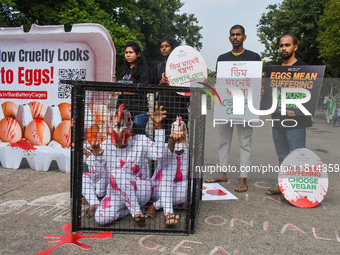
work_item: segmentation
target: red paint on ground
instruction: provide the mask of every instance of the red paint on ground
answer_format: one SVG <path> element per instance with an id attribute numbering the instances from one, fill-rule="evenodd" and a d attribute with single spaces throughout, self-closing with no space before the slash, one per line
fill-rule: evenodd
<path id="1" fill-rule="evenodd" d="M 80 248 L 85 249 L 90 249 L 91 247 L 90 245 L 79 243 L 78 240 L 83 239 L 107 239 L 112 237 L 112 233 L 110 232 L 104 232 L 92 234 L 90 235 L 80 236 L 78 236 L 84 232 L 80 231 L 75 234 L 72 234 L 72 224 L 68 224 L 61 226 L 64 231 L 65 235 L 63 236 L 44 236 L 44 238 L 58 238 L 54 240 L 50 240 L 49 242 L 60 242 L 60 243 L 52 247 L 38 253 L 37 255 L 47 255 L 51 254 L 54 250 L 63 245 L 68 244 L 72 244 L 76 245 Z"/>

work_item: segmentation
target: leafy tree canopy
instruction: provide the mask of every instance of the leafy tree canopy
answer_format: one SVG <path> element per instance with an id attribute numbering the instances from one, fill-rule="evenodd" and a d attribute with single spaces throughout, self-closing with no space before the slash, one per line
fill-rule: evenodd
<path id="1" fill-rule="evenodd" d="M 268 12 L 262 15 L 258 25 L 257 26 L 257 33 L 260 38 L 261 43 L 265 45 L 265 50 L 261 56 L 269 58 L 272 64 L 280 64 L 281 60 L 278 51 L 279 38 L 286 34 L 291 34 L 297 37 L 299 41 L 299 48 L 297 52 L 297 57 L 305 62 L 309 64 L 322 64 L 322 59 L 319 58 L 320 54 L 319 53 L 317 37 L 319 32 L 319 23 L 320 18 L 323 14 L 325 4 L 327 0 L 283 0 L 282 4 L 269 5 L 267 8 Z"/>
<path id="2" fill-rule="evenodd" d="M 194 47 L 199 50 L 202 46 L 200 41 L 202 37 L 200 33 L 201 27 L 197 25 L 198 21 L 192 14 L 177 14 L 183 5 L 179 0 L 70 0 L 33 0 L 29 1 L 23 0 L 3 0 L 0 6 L 0 26 L 24 26 L 25 31 L 29 30 L 32 24 L 43 25 L 64 25 L 67 31 L 71 30 L 72 24 L 79 23 L 98 23 L 102 25 L 110 32 L 114 44 L 116 48 L 118 57 L 117 61 L 118 65 L 123 59 L 125 42 L 132 40 L 140 43 L 150 66 L 153 66 L 161 57 L 156 46 L 159 39 L 163 37 L 171 37 L 177 40 L 177 44 L 186 44 Z"/>
<path id="3" fill-rule="evenodd" d="M 332 71 L 331 72 L 332 77 L 339 77 L 340 73 L 340 68 L 339 70 L 340 62 L 340 2 L 337 0 L 328 0 L 325 6 L 324 14 L 321 18 L 319 23 L 321 28 L 317 41 L 319 42 L 319 46 L 320 56 L 324 58 L 327 65 L 327 69 Z"/>

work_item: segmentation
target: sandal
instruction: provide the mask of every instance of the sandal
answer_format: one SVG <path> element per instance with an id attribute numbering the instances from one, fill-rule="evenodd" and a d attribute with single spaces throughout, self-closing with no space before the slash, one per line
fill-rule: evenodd
<path id="1" fill-rule="evenodd" d="M 276 189 L 272 188 L 268 190 L 267 191 L 265 194 L 270 195 L 281 195 L 282 194 L 280 188 L 278 187 L 274 188 Z"/>
<path id="2" fill-rule="evenodd" d="M 237 184 L 237 187 L 235 188 L 235 192 L 244 192 L 248 191 L 248 186 L 246 185 L 241 184 Z M 244 188 L 246 189 L 243 189 Z"/>
<path id="3" fill-rule="evenodd" d="M 210 178 L 208 179 L 207 179 L 203 182 L 208 183 L 217 183 L 222 182 L 226 182 L 229 180 L 227 178 L 223 179 L 215 178 Z"/>

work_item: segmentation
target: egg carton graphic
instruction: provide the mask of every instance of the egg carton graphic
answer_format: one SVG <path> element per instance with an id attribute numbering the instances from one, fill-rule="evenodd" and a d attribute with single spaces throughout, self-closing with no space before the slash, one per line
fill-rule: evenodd
<path id="1" fill-rule="evenodd" d="M 21 163 L 23 158 L 26 158 L 29 165 L 31 169 L 38 171 L 48 171 L 52 161 L 55 160 L 57 163 L 59 170 L 66 173 L 70 173 L 70 148 L 63 148 L 61 145 L 54 141 L 52 141 L 46 146 L 43 145 L 39 146 L 34 146 L 30 145 L 28 141 L 22 138 L 21 142 L 15 144 L 7 143 L 0 143 L 0 161 L 1 165 L 5 168 L 18 169 Z"/>
<path id="2" fill-rule="evenodd" d="M 15 169 L 19 168 L 23 158 L 26 159 L 31 169 L 38 171 L 47 171 L 54 159 L 57 163 L 59 170 L 66 173 L 70 173 L 70 157 L 71 159 L 70 144 L 71 114 L 71 105 L 68 103 L 62 103 L 56 106 L 52 104 L 46 108 L 43 104 L 33 101 L 27 104 L 17 106 L 14 102 L 7 101 L 2 104 L 2 112 L 0 109 L 0 162 L 2 167 Z"/>

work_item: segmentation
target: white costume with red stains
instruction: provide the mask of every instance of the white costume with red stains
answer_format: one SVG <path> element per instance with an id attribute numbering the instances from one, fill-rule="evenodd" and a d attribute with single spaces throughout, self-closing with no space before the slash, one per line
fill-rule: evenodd
<path id="1" fill-rule="evenodd" d="M 189 154 L 187 149 L 182 155 L 177 155 L 174 151 L 172 154 L 166 145 L 164 156 L 158 162 L 157 168 L 152 178 L 152 188 L 153 192 L 152 195 L 152 199 L 157 210 L 163 208 L 164 215 L 168 215 L 169 213 L 173 214 L 173 205 L 177 205 L 179 204 L 186 203 L 187 199 L 188 177 Z"/>
<path id="2" fill-rule="evenodd" d="M 165 130 L 155 130 L 155 142 L 144 135 L 136 135 L 132 137 L 131 144 L 122 149 L 117 148 L 111 144 L 111 149 L 104 151 L 104 155 L 95 157 L 101 165 L 101 169 L 107 169 L 109 184 L 107 188 L 107 194 L 98 206 L 95 216 L 96 221 L 102 225 L 109 224 L 130 212 L 133 217 L 137 214 L 142 214 L 141 207 L 145 205 L 150 200 L 151 194 L 151 183 L 149 177 L 149 170 L 148 159 L 158 160 L 162 156 L 164 147 Z"/>
<path id="3" fill-rule="evenodd" d="M 88 173 L 83 173 L 82 182 L 82 194 L 86 199 L 90 206 L 92 206 L 101 203 L 98 197 L 103 198 L 106 194 L 106 188 L 108 184 L 108 179 L 106 169 L 102 168 L 102 164 L 96 160 L 95 156 L 91 154 L 88 158 L 85 159 L 85 163 L 88 165 L 89 171 Z M 102 146 L 102 148 L 104 151 L 106 146 Z"/>
<path id="4" fill-rule="evenodd" d="M 134 218 L 136 214 L 142 214 L 141 207 L 147 203 L 151 196 L 151 183 L 149 173 L 148 159 L 156 160 L 161 158 L 163 154 L 165 135 L 165 130 L 155 130 L 155 143 L 145 135 L 138 135 L 132 136 L 132 124 L 130 112 L 124 110 L 123 103 L 115 113 L 112 125 L 110 131 L 111 138 L 101 144 L 101 149 L 104 151 L 102 155 L 97 156 L 91 155 L 94 166 L 90 173 L 84 173 L 83 177 L 83 195 L 89 201 L 90 205 L 98 204 L 95 215 L 95 219 L 99 224 L 103 225 L 112 223 L 120 217 L 126 215 L 130 212 Z M 97 188 L 101 191 L 102 187 L 97 181 L 102 180 L 102 184 L 108 182 L 105 196 L 100 203 L 97 195 L 98 193 Z"/>
<path id="5" fill-rule="evenodd" d="M 183 204 L 187 201 L 188 174 L 189 156 L 187 138 L 187 129 L 185 124 L 179 115 L 176 120 L 172 125 L 171 134 L 182 138 L 180 143 L 179 141 L 174 144 L 174 152 L 170 152 L 169 145 L 165 145 L 164 154 L 162 158 L 158 162 L 157 168 L 152 178 L 153 190 L 152 198 L 154 202 L 154 205 L 157 210 L 163 208 L 164 215 L 173 214 L 173 205 Z M 176 151 L 181 151 L 185 151 L 180 155 L 176 154 Z"/>
<path id="6" fill-rule="evenodd" d="M 98 163 L 95 159 L 95 157 L 91 154 L 87 159 L 85 156 L 85 163 L 88 165 L 89 171 L 88 173 L 83 173 L 82 190 L 83 195 L 91 206 L 98 204 L 100 203 L 98 197 L 103 198 L 106 194 L 106 189 L 108 182 L 107 175 L 105 169 L 101 169 L 100 164 L 98 167 Z M 90 147 L 92 142 L 96 141 L 101 142 L 107 140 L 108 132 L 109 122 L 111 115 L 106 105 L 102 103 L 92 102 L 91 105 L 91 114 L 85 114 L 85 117 L 91 117 L 93 122 L 94 122 L 91 127 L 87 127 L 85 133 L 86 141 L 85 148 Z M 91 123 L 89 120 L 85 119 L 85 125 L 90 126 Z M 106 147 L 106 142 L 101 148 L 105 150 L 107 149 L 102 147 Z M 102 92 L 97 92 L 102 95 L 107 94 Z M 120 111 L 122 111 L 124 107 L 120 107 Z"/>

